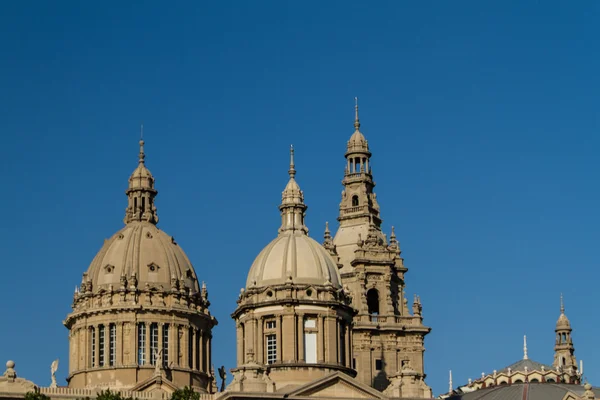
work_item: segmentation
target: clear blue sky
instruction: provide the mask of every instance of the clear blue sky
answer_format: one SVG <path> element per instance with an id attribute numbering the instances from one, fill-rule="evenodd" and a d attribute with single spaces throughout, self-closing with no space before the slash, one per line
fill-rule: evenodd
<path id="1" fill-rule="evenodd" d="M 279 198 L 286 182 L 289 143 L 296 145 L 298 178 L 308 205 L 307 223 L 314 238 L 321 239 L 325 220 L 335 225 L 343 175 L 345 143 L 353 131 L 353 97 L 360 96 L 362 125 L 373 152 L 372 163 L 386 232 L 395 224 L 408 268 L 407 293 L 421 295 L 426 323 L 434 329 L 426 340 L 426 378 L 436 394 L 446 390 L 448 370 L 452 368 L 456 385 L 522 358 L 522 335 L 528 334 L 530 358 L 551 364 L 560 292 L 564 292 L 578 357 L 584 359 L 589 380 L 600 386 L 600 359 L 598 309 L 599 174 L 600 126 L 600 2 L 504 1 L 447 2 L 269 1 L 245 2 L 47 2 L 35 1 L 5 2 L 0 5 L 0 153 L 2 182 L 0 242 L 2 246 L 0 360 L 15 359 L 19 375 L 48 386 L 51 361 L 61 359 L 58 376 L 63 384 L 68 368 L 68 337 L 62 321 L 70 310 L 73 290 L 103 242 L 122 226 L 127 178 L 136 165 L 140 122 L 144 122 L 148 165 L 157 180 L 160 227 L 177 238 L 208 287 L 214 315 L 219 319 L 214 342 L 215 366 L 235 367 L 234 326 L 230 316 L 254 256 L 277 234 Z"/>

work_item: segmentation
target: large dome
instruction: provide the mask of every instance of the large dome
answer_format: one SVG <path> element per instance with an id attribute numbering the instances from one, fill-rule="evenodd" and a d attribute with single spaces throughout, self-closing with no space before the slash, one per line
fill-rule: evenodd
<path id="1" fill-rule="evenodd" d="M 250 269 L 247 279 L 246 288 L 258 287 L 288 283 L 299 284 L 323 285 L 329 282 L 335 287 L 341 287 L 338 267 L 327 251 L 317 242 L 299 230 L 289 230 L 283 232 L 263 249 L 256 258 Z"/>
<path id="2" fill-rule="evenodd" d="M 151 223 L 143 221 L 131 221 L 122 229 L 109 238 L 93 260 L 87 271 L 87 278 L 91 280 L 93 293 L 103 289 L 107 289 L 112 285 L 115 289 L 119 288 L 122 276 L 130 280 L 133 275 L 137 278 L 137 287 L 169 291 L 172 286 L 172 279 L 183 280 L 192 293 L 199 292 L 199 285 L 192 265 L 182 249 L 173 238 Z"/>

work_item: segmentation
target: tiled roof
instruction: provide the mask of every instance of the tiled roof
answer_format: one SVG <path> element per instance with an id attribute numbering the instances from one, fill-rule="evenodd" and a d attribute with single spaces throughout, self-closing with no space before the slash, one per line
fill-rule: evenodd
<path id="1" fill-rule="evenodd" d="M 544 364 L 528 359 L 522 359 L 515 363 L 497 372 L 500 373 L 508 373 L 508 369 L 510 368 L 511 372 L 521 371 L 525 371 L 525 366 L 529 372 L 534 370 L 541 371 L 543 367 L 545 371 L 550 371 L 555 369 L 553 366 Z"/>
<path id="2" fill-rule="evenodd" d="M 585 391 L 583 385 L 545 383 L 527 383 L 523 384 L 501 385 L 477 390 L 472 392 L 450 396 L 447 400 L 562 400 L 567 393 L 572 393 L 578 396 L 582 396 Z M 593 388 L 596 397 L 600 397 L 600 388 Z"/>

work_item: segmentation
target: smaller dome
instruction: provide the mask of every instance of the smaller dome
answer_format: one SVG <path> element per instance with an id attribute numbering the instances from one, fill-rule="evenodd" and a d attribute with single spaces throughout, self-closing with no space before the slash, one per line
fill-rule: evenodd
<path id="1" fill-rule="evenodd" d="M 349 141 L 349 144 L 356 146 L 361 145 L 366 145 L 366 139 L 362 133 L 358 130 L 355 130 L 355 131 L 352 135 Z"/>
<path id="2" fill-rule="evenodd" d="M 571 327 L 569 319 L 568 319 L 564 313 L 561 313 L 558 319 L 556 324 L 557 328 L 569 328 Z"/>
<path id="3" fill-rule="evenodd" d="M 329 282 L 336 288 L 341 288 L 338 267 L 325 248 L 301 231 L 293 231 L 289 230 L 282 233 L 261 251 L 251 266 L 247 279 L 246 288 L 259 287 L 289 283 L 316 285 L 323 285 Z"/>

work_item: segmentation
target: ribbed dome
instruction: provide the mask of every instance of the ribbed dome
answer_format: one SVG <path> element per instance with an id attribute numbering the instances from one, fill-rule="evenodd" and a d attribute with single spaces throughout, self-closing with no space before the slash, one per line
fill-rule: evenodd
<path id="1" fill-rule="evenodd" d="M 558 319 L 556 325 L 558 329 L 558 327 L 565 328 L 569 328 L 571 327 L 569 319 L 568 319 L 564 313 L 561 313 Z"/>
<path id="2" fill-rule="evenodd" d="M 115 290 L 119 288 L 121 276 L 125 276 L 129 282 L 134 274 L 137 280 L 137 287 L 143 289 L 147 286 L 151 289 L 170 291 L 172 285 L 171 280 L 175 277 L 179 282 L 182 278 L 186 287 L 193 293 L 199 292 L 199 287 L 193 267 L 184 252 L 171 237 L 151 223 L 143 221 L 132 221 L 106 241 L 104 245 L 93 260 L 87 271 L 87 279 L 91 280 L 93 292 L 98 292 L 101 288 L 107 289 L 111 284 Z"/>
<path id="3" fill-rule="evenodd" d="M 365 145 L 366 145 L 367 142 L 365 137 L 364 136 L 359 130 L 355 130 L 355 131 L 352 135 L 349 141 L 350 144 L 354 146 Z"/>
<path id="4" fill-rule="evenodd" d="M 325 249 L 317 242 L 300 231 L 285 231 L 276 238 L 260 252 L 251 267 L 247 279 L 246 288 L 259 287 L 289 283 L 323 285 L 329 282 L 336 288 L 341 288 L 340 279 L 337 265 Z"/>

